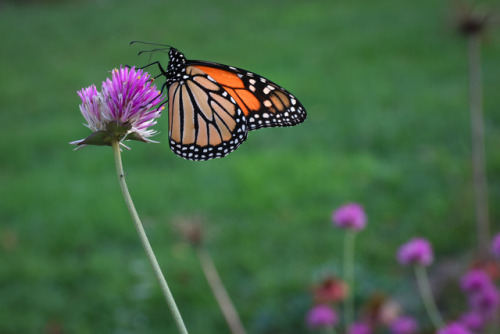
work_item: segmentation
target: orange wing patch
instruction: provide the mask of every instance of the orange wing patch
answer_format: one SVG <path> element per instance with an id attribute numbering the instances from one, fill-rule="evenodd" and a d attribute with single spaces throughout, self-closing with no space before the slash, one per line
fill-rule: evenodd
<path id="1" fill-rule="evenodd" d="M 243 81 L 235 74 L 224 70 L 206 66 L 198 66 L 198 65 L 194 66 L 201 70 L 207 74 L 215 80 L 221 85 L 230 87 L 235 89 L 240 88 L 245 88 Z"/>
<path id="2" fill-rule="evenodd" d="M 225 70 L 204 66 L 194 66 L 196 67 L 204 72 L 212 78 L 226 90 L 241 108 L 246 117 L 249 115 L 250 111 L 256 111 L 261 108 L 261 104 L 257 97 L 250 91 L 246 88 L 242 80 L 236 74 Z"/>

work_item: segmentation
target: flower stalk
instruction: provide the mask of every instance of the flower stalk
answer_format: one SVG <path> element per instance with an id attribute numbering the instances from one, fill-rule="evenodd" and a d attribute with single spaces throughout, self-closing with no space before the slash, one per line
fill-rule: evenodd
<path id="1" fill-rule="evenodd" d="M 246 331 L 232 302 L 227 291 L 224 286 L 209 252 L 203 245 L 195 247 L 197 256 L 198 256 L 202 269 L 209 285 L 216 299 L 228 325 L 232 334 L 246 334 Z"/>
<path id="2" fill-rule="evenodd" d="M 352 322 L 354 317 L 354 248 L 356 233 L 356 231 L 350 230 L 346 230 L 344 244 L 344 266 L 343 270 L 344 276 L 344 280 L 348 287 L 348 292 L 346 297 L 344 300 L 344 319 L 346 331 L 347 332 L 349 326 Z"/>
<path id="3" fill-rule="evenodd" d="M 431 321 L 436 330 L 444 326 L 445 324 L 437 308 L 433 295 L 425 267 L 422 265 L 417 264 L 414 267 L 417 283 L 424 306 Z"/>
<path id="4" fill-rule="evenodd" d="M 348 292 L 343 304 L 344 318 L 344 324 L 346 333 L 349 332 L 349 328 L 354 318 L 354 245 L 356 233 L 364 229 L 366 224 L 366 215 L 362 206 L 357 203 L 347 203 L 333 212 L 332 219 L 334 224 L 338 227 L 346 230 L 344 242 L 344 252 L 343 271 L 344 281 L 348 287 Z"/>
<path id="5" fill-rule="evenodd" d="M 136 210 L 128 189 L 125 179 L 120 151 L 120 141 L 113 141 L 112 145 L 119 182 L 124 199 L 137 231 L 141 242 L 153 269 L 169 308 L 173 316 L 180 334 L 187 334 L 188 332 L 182 318 L 177 306 L 159 265 Z"/>
<path id="6" fill-rule="evenodd" d="M 322 331 L 323 334 L 337 334 L 334 327 L 332 326 L 326 326 L 328 327 L 324 327 Z"/>
<path id="7" fill-rule="evenodd" d="M 489 224 L 489 212 L 488 197 L 487 178 L 485 158 L 484 127 L 483 104 L 482 92 L 480 40 L 481 36 L 477 33 L 467 35 L 467 44 L 469 75 L 469 102 L 471 125 L 471 142 L 473 179 L 475 198 L 475 207 L 476 215 L 479 253 L 481 257 L 486 257 L 488 253 L 487 245 L 490 237 Z"/>

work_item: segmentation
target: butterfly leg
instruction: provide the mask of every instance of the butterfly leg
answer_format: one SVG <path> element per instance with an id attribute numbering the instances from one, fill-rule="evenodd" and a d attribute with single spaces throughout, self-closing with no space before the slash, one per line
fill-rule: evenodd
<path id="1" fill-rule="evenodd" d="M 164 76 L 168 75 L 166 73 L 166 72 L 159 61 L 154 61 L 156 62 L 153 62 L 144 66 L 140 67 L 140 69 L 144 69 L 153 65 L 158 65 L 158 67 L 161 73 L 157 76 L 153 77 L 156 78 L 163 75 Z"/>

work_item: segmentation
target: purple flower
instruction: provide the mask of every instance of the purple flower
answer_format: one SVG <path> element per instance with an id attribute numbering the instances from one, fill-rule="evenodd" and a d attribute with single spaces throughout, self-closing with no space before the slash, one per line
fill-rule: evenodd
<path id="1" fill-rule="evenodd" d="M 93 132 L 90 136 L 84 139 L 71 142 L 71 144 L 83 147 L 87 145 L 110 145 L 115 141 L 119 141 L 121 145 L 123 140 L 137 140 L 145 142 L 153 142 L 148 138 L 154 135 L 156 131 L 148 128 L 156 124 L 156 120 L 160 115 L 163 107 L 156 108 L 163 98 L 160 93 L 153 84 L 149 74 L 140 69 L 121 67 L 112 71 L 112 78 L 103 82 L 101 93 L 96 88 L 94 84 L 77 92 L 82 101 L 80 105 L 80 111 L 87 122 L 86 126 Z"/>
<path id="2" fill-rule="evenodd" d="M 454 322 L 456 323 L 451 323 L 444 327 L 440 329 L 437 333 L 438 334 L 473 334 L 469 330 L 462 325 L 458 323 Z"/>
<path id="3" fill-rule="evenodd" d="M 494 285 L 493 284 L 490 277 L 487 273 L 480 269 L 473 269 L 469 271 L 461 278 L 460 283 L 462 290 L 469 294 L 479 292 L 484 290 Z"/>
<path id="4" fill-rule="evenodd" d="M 365 227 L 366 223 L 366 216 L 362 206 L 356 203 L 349 203 L 342 206 L 333 212 L 332 219 L 335 225 L 341 228 L 343 228 L 357 231 L 361 230 Z"/>
<path id="5" fill-rule="evenodd" d="M 459 319 L 459 323 L 466 327 L 468 329 L 475 332 L 480 331 L 483 329 L 484 325 L 484 320 L 482 315 L 476 311 L 469 311 L 469 312 L 462 314 Z"/>
<path id="6" fill-rule="evenodd" d="M 499 308 L 500 300 L 498 291 L 494 285 L 487 287 L 482 290 L 477 292 L 473 294 L 469 297 L 469 301 L 472 309 L 478 311 L 483 317 L 488 318 L 495 314 Z"/>
<path id="7" fill-rule="evenodd" d="M 393 322 L 391 323 L 390 327 L 391 333 L 396 334 L 413 334 L 417 332 L 418 326 L 418 325 L 415 319 L 411 317 L 406 316 L 402 316 L 397 319 Z"/>
<path id="8" fill-rule="evenodd" d="M 493 239 L 491 247 L 492 253 L 498 258 L 500 258 L 500 233 L 498 233 Z"/>
<path id="9" fill-rule="evenodd" d="M 397 254 L 397 258 L 400 263 L 404 265 L 412 264 L 416 264 L 424 266 L 427 266 L 431 264 L 433 260 L 433 253 L 431 245 L 427 239 L 421 238 L 413 238 L 408 242 L 400 247 Z"/>
<path id="10" fill-rule="evenodd" d="M 354 323 L 350 325 L 348 329 L 347 334 L 371 334 L 372 332 L 371 327 L 364 323 L 363 323 L 357 322 L 359 323 Z"/>
<path id="11" fill-rule="evenodd" d="M 338 316 L 332 308 L 328 306 L 323 304 L 319 304 L 314 307 L 308 312 L 306 320 L 309 327 L 313 329 L 318 328 L 328 327 L 332 327 L 336 324 L 338 320 Z"/>

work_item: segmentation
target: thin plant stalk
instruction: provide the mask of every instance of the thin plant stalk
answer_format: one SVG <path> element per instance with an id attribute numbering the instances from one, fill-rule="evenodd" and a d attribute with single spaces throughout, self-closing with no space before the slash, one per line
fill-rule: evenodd
<path id="1" fill-rule="evenodd" d="M 477 227 L 478 247 L 480 256 L 485 256 L 489 253 L 487 249 L 489 242 L 489 214 L 488 197 L 487 180 L 485 159 L 484 126 L 482 91 L 481 66 L 480 41 L 480 35 L 476 33 L 469 33 L 467 37 L 468 65 L 469 77 L 469 101 L 471 125 L 471 142 L 472 160 L 473 178 L 475 198 L 475 206 Z"/>
<path id="2" fill-rule="evenodd" d="M 322 330 L 322 333 L 324 334 L 336 334 L 336 332 L 333 326 L 328 326 L 326 327 Z"/>
<path id="3" fill-rule="evenodd" d="M 223 284 L 210 254 L 206 248 L 202 246 L 197 246 L 195 249 L 205 276 L 218 304 L 230 329 L 232 334 L 247 334 L 234 305 L 231 300 L 228 293 Z"/>
<path id="4" fill-rule="evenodd" d="M 344 243 L 344 264 L 343 273 L 345 282 L 348 287 L 348 293 L 344 301 L 344 317 L 345 327 L 346 333 L 351 322 L 352 323 L 354 315 L 354 248 L 356 232 L 351 230 L 346 230 L 345 238 Z"/>
<path id="5" fill-rule="evenodd" d="M 415 265 L 414 268 L 418 286 L 423 303 L 429 317 L 432 323 L 436 330 L 444 326 L 445 324 L 442 318 L 440 313 L 437 308 L 436 304 L 431 288 L 425 267 L 421 265 Z"/>
<path id="6" fill-rule="evenodd" d="M 121 189 L 128 209 L 138 233 L 141 242 L 155 273 L 169 308 L 178 328 L 180 334 L 188 334 L 187 330 L 177 306 L 155 256 L 144 229 L 136 210 L 126 184 L 120 152 L 120 146 L 118 141 L 114 141 L 112 144 L 115 160 L 116 168 Z"/>

